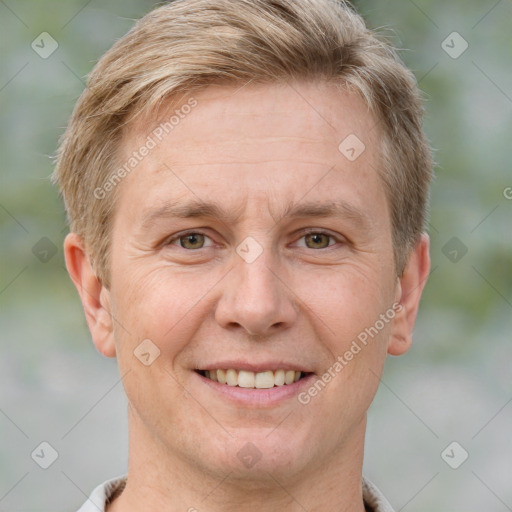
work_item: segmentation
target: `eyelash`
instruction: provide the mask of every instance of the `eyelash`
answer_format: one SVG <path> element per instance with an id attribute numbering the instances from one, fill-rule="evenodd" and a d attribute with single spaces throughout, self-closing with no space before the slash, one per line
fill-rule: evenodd
<path id="1" fill-rule="evenodd" d="M 167 240 L 164 245 L 166 246 L 171 245 L 177 245 L 181 249 L 187 251 L 194 252 L 207 247 L 203 247 L 198 249 L 187 249 L 176 244 L 173 243 L 180 240 L 180 239 L 189 235 L 202 235 L 210 239 L 208 235 L 203 232 L 199 230 L 192 230 L 180 233 Z M 320 235 L 324 235 L 335 241 L 335 242 L 342 243 L 345 241 L 326 231 L 312 228 L 308 228 L 302 231 L 301 237 L 298 239 L 301 239 L 307 235 L 316 234 Z M 315 250 L 325 250 L 330 248 L 334 246 L 335 244 L 319 249 Z"/>

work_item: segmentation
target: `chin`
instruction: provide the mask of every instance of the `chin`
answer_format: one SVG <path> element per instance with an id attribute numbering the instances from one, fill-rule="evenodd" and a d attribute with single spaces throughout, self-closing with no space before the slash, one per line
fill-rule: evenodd
<path id="1" fill-rule="evenodd" d="M 247 487 L 259 485 L 273 477 L 280 481 L 290 478 L 293 474 L 302 472 L 307 466 L 307 457 L 313 456 L 313 447 L 308 445 L 312 442 L 305 436 L 301 436 L 299 430 L 291 430 L 283 425 L 279 426 L 275 425 L 271 428 L 257 428 L 253 427 L 230 430 L 233 436 L 219 441 L 208 449 L 209 453 L 206 457 L 212 471 L 225 475 L 231 473 L 230 477 L 246 483 Z"/>

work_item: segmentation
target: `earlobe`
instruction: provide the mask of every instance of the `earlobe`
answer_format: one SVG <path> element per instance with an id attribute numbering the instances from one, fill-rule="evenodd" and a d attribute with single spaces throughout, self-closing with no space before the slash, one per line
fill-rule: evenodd
<path id="1" fill-rule="evenodd" d="M 98 351 L 107 357 L 115 357 L 116 353 L 114 341 L 110 301 L 110 291 L 104 287 L 101 281 L 96 275 L 93 269 L 83 241 L 80 236 L 75 233 L 71 233 L 66 236 L 64 243 L 64 253 L 67 270 L 79 294 L 83 307 L 89 329 L 94 343 Z"/>
<path id="2" fill-rule="evenodd" d="M 396 313 L 388 347 L 388 353 L 392 355 L 400 355 L 406 352 L 410 347 L 412 343 L 412 335 L 422 293 L 430 271 L 429 240 L 428 234 L 423 233 L 409 257 L 406 266 L 397 286 L 398 301 L 402 308 Z"/>

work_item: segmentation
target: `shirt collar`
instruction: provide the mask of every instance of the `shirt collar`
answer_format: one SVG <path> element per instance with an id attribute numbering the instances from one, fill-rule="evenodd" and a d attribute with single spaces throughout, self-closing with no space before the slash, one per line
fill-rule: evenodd
<path id="1" fill-rule="evenodd" d="M 107 481 L 95 488 L 90 496 L 78 512 L 105 512 L 105 506 L 114 496 L 122 491 L 126 483 L 126 476 L 120 476 Z M 368 480 L 363 477 L 362 482 L 363 498 L 367 512 L 394 512 L 392 507 L 377 487 Z"/>

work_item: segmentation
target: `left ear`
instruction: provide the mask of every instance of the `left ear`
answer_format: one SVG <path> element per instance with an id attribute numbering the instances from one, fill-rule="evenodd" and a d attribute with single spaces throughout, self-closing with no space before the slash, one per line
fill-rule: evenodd
<path id="1" fill-rule="evenodd" d="M 409 349 L 412 343 L 412 334 L 417 314 L 421 296 L 430 271 L 429 238 L 427 234 L 423 233 L 413 250 L 410 254 L 406 265 L 397 287 L 397 297 L 398 301 L 402 307 L 395 316 L 387 352 L 391 355 L 402 355 Z"/>

